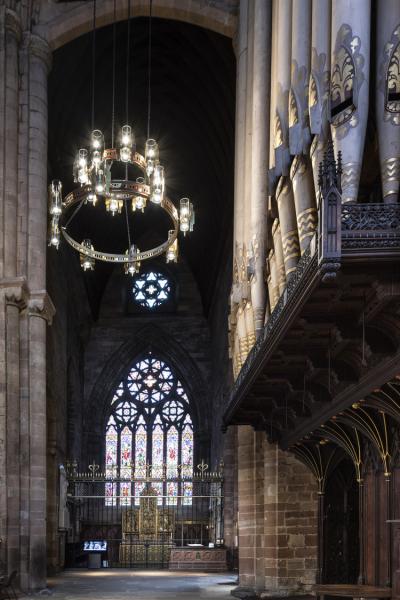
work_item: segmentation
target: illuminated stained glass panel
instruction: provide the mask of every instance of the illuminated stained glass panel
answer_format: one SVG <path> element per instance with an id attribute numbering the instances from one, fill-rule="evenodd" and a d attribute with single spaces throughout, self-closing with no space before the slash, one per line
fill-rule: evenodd
<path id="1" fill-rule="evenodd" d="M 151 309 L 157 308 L 165 302 L 169 298 L 171 291 L 171 285 L 168 279 L 161 273 L 151 271 L 138 276 L 135 280 L 133 286 L 133 297 L 136 302 L 143 307 Z"/>
<path id="2" fill-rule="evenodd" d="M 134 400 L 148 404 L 154 404 L 164 400 L 167 395 L 171 392 L 175 384 L 174 377 L 170 369 L 164 362 L 149 356 L 135 365 L 131 370 L 128 376 L 127 386 L 129 393 L 133 396 Z"/>
<path id="3" fill-rule="evenodd" d="M 163 479 L 164 439 L 164 433 L 161 424 L 161 419 L 158 418 L 158 424 L 155 425 L 152 435 L 152 477 Z M 152 487 L 156 489 L 159 496 L 158 503 L 160 505 L 162 504 L 163 486 L 162 481 L 154 481 Z"/>
<path id="4" fill-rule="evenodd" d="M 190 417 L 187 415 L 182 433 L 181 441 L 182 447 L 181 451 L 182 453 L 182 474 L 183 478 L 191 478 L 193 474 L 193 431 Z M 191 481 L 184 481 L 182 490 L 183 500 L 183 504 L 190 505 L 192 501 L 193 486 Z"/>
<path id="5" fill-rule="evenodd" d="M 193 491 L 191 480 L 193 473 L 193 426 L 189 411 L 189 400 L 182 384 L 168 364 L 150 352 L 134 364 L 127 375 L 116 388 L 111 403 L 112 412 L 106 428 L 106 473 L 110 479 L 120 473 L 120 483 L 107 482 L 105 492 L 107 505 L 116 507 L 119 496 L 121 506 L 129 506 L 131 494 L 135 495 L 135 503 L 139 505 L 139 496 L 145 485 L 146 467 L 147 461 L 152 467 L 153 477 L 162 479 L 165 475 L 164 466 L 166 465 L 167 482 L 156 481 L 152 483 L 160 495 L 159 504 L 166 493 L 170 498 L 170 504 L 176 505 L 182 495 L 184 504 L 190 504 Z M 131 480 L 133 468 L 135 478 L 143 481 L 136 481 L 133 490 Z M 177 478 L 181 473 L 184 481 L 178 483 Z M 183 465 L 180 473 L 178 465 Z"/>
<path id="6" fill-rule="evenodd" d="M 141 417 L 142 423 L 137 428 L 135 436 L 135 479 L 146 478 L 146 469 L 147 447 L 147 431 L 145 426 L 143 417 Z M 139 505 L 139 497 L 144 488 L 145 482 L 135 483 L 135 504 Z"/>
<path id="7" fill-rule="evenodd" d="M 106 477 L 111 478 L 115 476 L 115 471 L 118 464 L 117 460 L 118 436 L 114 418 L 111 416 L 109 420 L 106 435 L 106 447 L 105 451 L 106 457 Z M 108 506 L 112 506 L 116 505 L 116 484 L 108 481 L 105 485 L 105 504 Z"/>
<path id="8" fill-rule="evenodd" d="M 178 477 L 178 451 L 179 439 L 177 430 L 174 426 L 169 429 L 167 436 L 167 447 L 166 451 L 167 479 Z M 177 505 L 178 487 L 178 482 L 168 481 L 167 484 L 167 488 L 168 504 Z"/>
<path id="9" fill-rule="evenodd" d="M 121 432 L 120 439 L 120 475 L 122 479 L 131 479 L 132 459 L 132 435 L 129 427 L 125 427 Z M 131 504 L 131 482 L 120 482 L 120 504 L 126 506 Z"/>

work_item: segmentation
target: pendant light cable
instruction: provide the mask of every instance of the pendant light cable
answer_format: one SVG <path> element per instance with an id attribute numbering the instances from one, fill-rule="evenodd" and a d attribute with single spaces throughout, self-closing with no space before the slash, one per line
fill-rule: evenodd
<path id="1" fill-rule="evenodd" d="M 113 11 L 113 46 L 112 69 L 112 120 L 111 143 L 111 147 L 114 148 L 114 142 L 115 120 L 115 95 L 116 73 L 116 0 L 114 0 Z"/>
<path id="2" fill-rule="evenodd" d="M 95 75 L 96 43 L 96 0 L 93 0 L 93 20 L 92 43 L 92 104 L 91 108 L 92 116 L 92 132 L 94 129 L 94 122 L 95 100 Z"/>
<path id="3" fill-rule="evenodd" d="M 148 37 L 149 41 L 148 50 L 148 108 L 147 131 L 147 139 L 151 138 L 150 137 L 150 130 L 151 108 L 151 80 L 152 46 L 152 0 L 149 0 L 149 30 Z"/>
<path id="4" fill-rule="evenodd" d="M 128 0 L 128 9 L 127 32 L 127 41 L 126 54 L 127 58 L 126 63 L 126 119 L 126 124 L 129 124 L 129 82 L 130 60 L 130 32 L 131 10 L 131 0 Z"/>
<path id="5" fill-rule="evenodd" d="M 130 58 L 130 34 L 131 0 L 128 0 L 128 7 L 127 30 L 126 55 L 126 96 L 125 100 L 126 106 L 125 105 L 126 113 L 126 124 L 130 123 L 129 122 L 129 80 Z M 130 251 L 131 245 L 131 240 L 129 219 L 128 208 L 128 202 L 126 199 L 124 203 L 125 207 L 125 211 L 127 231 L 128 243 L 128 252 Z M 128 163 L 126 163 L 125 168 L 125 179 L 128 180 Z"/>

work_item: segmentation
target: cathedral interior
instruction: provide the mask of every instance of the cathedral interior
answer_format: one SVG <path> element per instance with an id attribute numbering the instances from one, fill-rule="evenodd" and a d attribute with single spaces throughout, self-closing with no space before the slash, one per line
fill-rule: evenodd
<path id="1" fill-rule="evenodd" d="M 60 599 L 79 597 L 186 598 L 373 598 L 400 599 L 400 0 L 0 0 L 0 598 L 49 593 Z"/>

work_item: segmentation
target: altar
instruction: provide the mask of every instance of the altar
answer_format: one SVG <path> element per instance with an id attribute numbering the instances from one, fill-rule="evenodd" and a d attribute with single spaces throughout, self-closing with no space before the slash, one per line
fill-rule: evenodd
<path id="1" fill-rule="evenodd" d="M 172 539 L 174 528 L 174 513 L 172 509 L 157 506 L 158 499 L 157 492 L 150 486 L 146 486 L 140 497 L 139 508 L 127 508 L 122 514 L 122 540 L 119 550 L 119 561 L 121 566 L 140 567 L 168 565 L 171 550 L 174 546 Z"/>
<path id="2" fill-rule="evenodd" d="M 184 546 L 186 547 L 176 547 L 172 549 L 170 553 L 169 570 L 183 570 L 187 571 L 191 570 L 213 572 L 224 572 L 228 570 L 227 565 L 227 550 L 223 548 L 195 547 Z"/>

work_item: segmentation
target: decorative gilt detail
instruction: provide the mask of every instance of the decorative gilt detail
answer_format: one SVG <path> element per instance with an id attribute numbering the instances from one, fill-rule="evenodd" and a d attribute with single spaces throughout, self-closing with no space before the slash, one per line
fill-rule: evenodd
<path id="1" fill-rule="evenodd" d="M 381 162 L 381 173 L 383 188 L 383 193 L 384 197 L 394 194 L 396 194 L 397 196 L 399 184 L 400 178 L 400 157 L 392 157 L 386 159 Z"/>
<path id="2" fill-rule="evenodd" d="M 347 134 L 350 128 L 357 126 L 358 122 L 357 108 L 358 104 L 358 94 L 365 77 L 363 70 L 365 59 L 360 53 L 361 41 L 359 37 L 353 36 L 352 29 L 349 25 L 343 24 L 339 30 L 336 39 L 331 78 L 330 101 L 330 117 L 332 125 L 337 128 L 337 134 L 338 139 L 344 138 Z"/>
<path id="3" fill-rule="evenodd" d="M 311 238 L 313 235 L 318 223 L 318 215 L 315 206 L 307 209 L 302 212 L 297 216 L 297 220 L 299 233 L 300 242 L 307 238 Z"/>
<path id="4" fill-rule="evenodd" d="M 300 247 L 298 239 L 297 230 L 294 230 L 289 232 L 282 236 L 282 241 L 284 257 L 284 261 L 285 263 L 291 259 L 295 257 L 299 257 L 300 253 Z"/>
<path id="5" fill-rule="evenodd" d="M 389 121 L 394 125 L 400 125 L 400 24 L 397 24 L 392 34 L 389 42 L 385 46 L 383 52 L 383 59 L 379 70 L 381 77 L 379 81 L 378 88 L 384 95 L 384 105 L 385 109 L 384 114 L 384 121 Z"/>
<path id="6" fill-rule="evenodd" d="M 46 290 L 40 290 L 35 292 L 31 292 L 28 304 L 28 312 L 30 316 L 42 318 L 42 319 L 46 320 L 50 326 L 56 311 L 51 299 Z"/>
<path id="7" fill-rule="evenodd" d="M 308 101 L 311 133 L 319 135 L 324 135 L 326 127 L 323 126 L 327 121 L 327 107 L 329 92 L 329 82 L 330 78 L 329 71 L 324 70 L 327 62 L 325 53 L 318 54 L 316 49 L 313 46 L 311 62 L 312 67 L 309 80 L 309 92 Z"/>
<path id="8" fill-rule="evenodd" d="M 20 19 L 17 13 L 7 7 L 5 10 L 5 26 L 6 32 L 10 32 L 16 37 L 18 42 L 21 40 L 22 31 Z"/>
<path id="9" fill-rule="evenodd" d="M 361 170 L 361 164 L 354 162 L 346 162 L 348 163 L 343 163 L 342 168 L 341 184 L 342 186 L 342 203 L 351 202 L 357 202 L 357 195 L 358 183 L 360 178 Z"/>
<path id="10" fill-rule="evenodd" d="M 4 292 L 6 305 L 10 305 L 15 306 L 21 311 L 27 307 L 29 295 L 29 290 L 27 286 L 25 278 L 21 277 L 10 279 L 4 279 L 0 280 L 0 289 Z"/>

